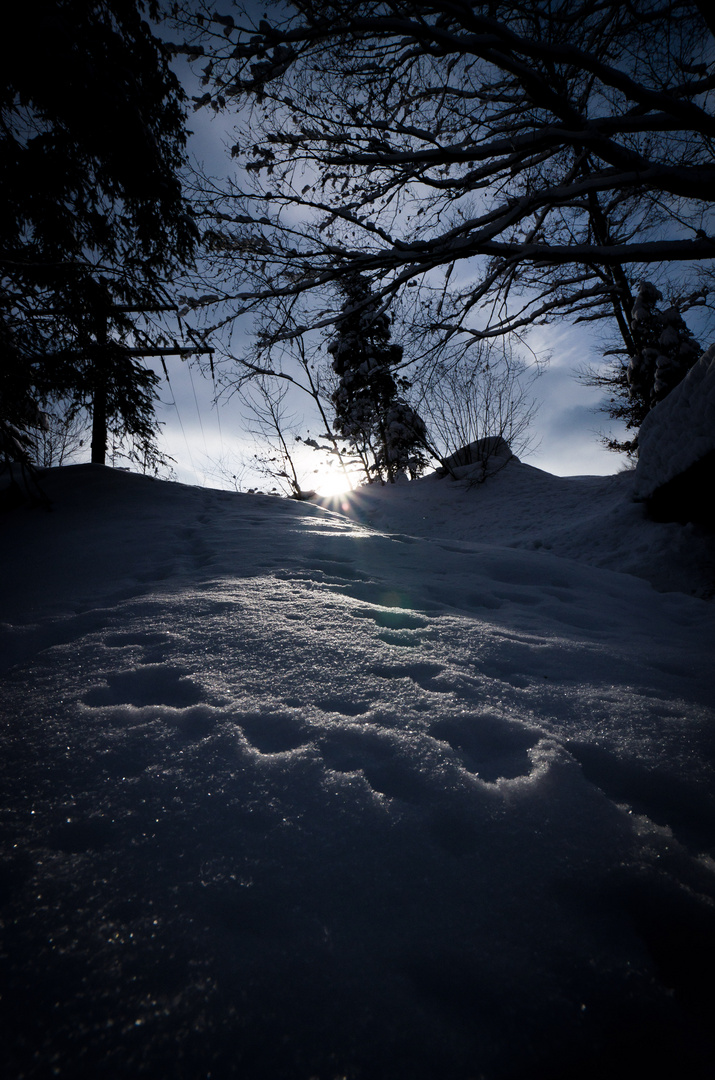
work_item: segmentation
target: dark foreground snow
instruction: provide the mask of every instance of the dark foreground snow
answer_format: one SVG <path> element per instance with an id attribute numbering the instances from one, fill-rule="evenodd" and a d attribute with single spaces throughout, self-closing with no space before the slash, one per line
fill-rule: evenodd
<path id="1" fill-rule="evenodd" d="M 715 607 L 701 598 L 712 584 L 710 540 L 689 527 L 650 524 L 628 497 L 630 477 L 556 479 L 515 462 L 480 488 L 431 480 L 361 495 L 341 512 L 276 499 L 189 488 L 87 466 L 54 471 L 44 481 L 55 510 L 18 510 L 0 520 L 2 684 L 0 866 L 2 1053 L 6 1078 L 97 1075 L 262 1080 L 524 1080 L 532 1078 L 708 1077 L 712 1076 L 715 939 L 714 675 Z"/>

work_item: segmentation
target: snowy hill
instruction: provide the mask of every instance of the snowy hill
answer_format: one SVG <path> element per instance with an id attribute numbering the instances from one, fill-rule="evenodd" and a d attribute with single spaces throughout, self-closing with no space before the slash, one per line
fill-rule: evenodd
<path id="1" fill-rule="evenodd" d="M 20 509 L 0 519 L 2 692 L 1 1039 L 8 1078 L 97 1075 L 262 1080 L 434 1080 L 711 1076 L 715 900 L 714 685 L 715 605 L 701 598 L 713 590 L 712 540 L 692 527 L 650 523 L 629 496 L 633 476 L 557 478 L 515 462 L 481 486 L 432 479 L 359 493 L 330 507 L 174 485 L 88 465 L 55 470 L 44 477 L 54 510 Z"/>
<path id="2" fill-rule="evenodd" d="M 484 485 L 470 485 L 468 468 L 461 484 L 428 476 L 412 484 L 384 487 L 373 486 L 359 489 L 343 509 L 349 515 L 385 531 L 406 531 L 422 537 L 447 536 L 454 540 L 545 551 L 592 565 L 644 577 L 660 591 L 677 590 L 711 597 L 715 591 L 715 536 L 695 526 L 648 521 L 642 506 L 632 500 L 637 478 L 632 470 L 609 476 L 555 476 L 514 459 Z M 320 503 L 340 509 L 340 500 L 324 500 Z"/>

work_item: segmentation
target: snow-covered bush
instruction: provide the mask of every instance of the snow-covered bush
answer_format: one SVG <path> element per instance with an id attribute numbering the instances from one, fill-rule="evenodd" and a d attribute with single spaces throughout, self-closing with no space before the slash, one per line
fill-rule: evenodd
<path id="1" fill-rule="evenodd" d="M 509 444 L 503 437 L 497 435 L 476 440 L 462 447 L 447 457 L 442 459 L 442 467 L 436 474 L 444 476 L 449 475 L 453 478 L 466 480 L 472 483 L 480 483 L 501 470 L 510 461 L 518 461 Z"/>
<path id="2" fill-rule="evenodd" d="M 431 444 L 441 462 L 445 463 L 453 457 L 463 455 L 465 448 L 480 446 L 479 457 L 493 456 L 492 451 L 498 444 L 508 445 L 509 455 L 527 453 L 534 445 L 530 430 L 537 406 L 532 391 L 539 370 L 530 369 L 509 342 L 496 345 L 482 341 L 475 344 L 466 356 L 453 357 L 446 353 L 443 360 L 431 368 L 418 384 L 421 393 L 420 408 L 429 425 Z"/>
<path id="3" fill-rule="evenodd" d="M 383 438 L 376 454 L 376 466 L 390 476 L 396 476 L 401 473 L 407 473 L 411 479 L 419 476 L 429 462 L 423 448 L 427 435 L 426 426 L 414 409 L 404 401 L 397 400 L 386 410 L 381 422 Z"/>

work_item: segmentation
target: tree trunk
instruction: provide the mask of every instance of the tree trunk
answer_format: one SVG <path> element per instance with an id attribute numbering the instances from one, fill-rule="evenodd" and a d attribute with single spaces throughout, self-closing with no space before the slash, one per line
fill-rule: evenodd
<path id="1" fill-rule="evenodd" d="M 106 319 L 102 319 L 97 335 L 97 350 L 94 362 L 93 380 L 94 384 L 92 411 L 91 463 L 105 465 L 106 461 L 107 431 L 107 395 L 106 364 L 107 360 L 105 347 L 107 340 L 108 332 Z"/>

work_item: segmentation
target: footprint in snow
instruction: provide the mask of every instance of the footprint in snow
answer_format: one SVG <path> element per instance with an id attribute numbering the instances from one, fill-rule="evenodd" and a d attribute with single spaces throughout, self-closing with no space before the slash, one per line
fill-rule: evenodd
<path id="1" fill-rule="evenodd" d="M 433 785 L 410 761 L 399 757 L 399 752 L 393 741 L 378 733 L 368 730 L 343 729 L 331 732 L 320 740 L 319 748 L 327 768 L 337 772 L 348 772 L 361 771 L 372 790 L 389 798 L 421 805 L 433 795 Z"/>
<path id="2" fill-rule="evenodd" d="M 155 705 L 183 708 L 201 703 L 205 696 L 201 687 L 179 669 L 174 669 L 161 665 L 146 665 L 133 669 L 106 675 L 106 685 L 93 687 L 84 696 L 85 704 L 92 706 L 131 705 L 139 707 Z"/>
<path id="3" fill-rule="evenodd" d="M 468 769 L 487 782 L 493 782 L 500 778 L 513 779 L 530 773 L 533 768 L 527 752 L 539 741 L 540 734 L 521 725 L 509 723 L 498 717 L 477 714 L 458 718 L 446 718 L 435 723 L 430 729 L 430 735 L 440 741 L 447 743 L 459 753 Z"/>
<path id="4" fill-rule="evenodd" d="M 393 608 L 376 609 L 372 608 L 361 608 L 351 612 L 353 617 L 373 620 L 379 627 L 392 630 L 407 630 L 422 629 L 428 626 L 428 620 L 412 611 Z"/>
<path id="5" fill-rule="evenodd" d="M 237 721 L 251 745 L 262 754 L 284 753 L 308 744 L 312 741 L 311 730 L 287 713 L 254 713 L 238 717 Z"/>
<path id="6" fill-rule="evenodd" d="M 424 804 L 434 793 L 434 785 L 412 765 L 406 761 L 395 759 L 362 766 L 363 774 L 373 790 L 388 797 L 415 804 Z"/>
<path id="7" fill-rule="evenodd" d="M 372 669 L 372 673 L 379 678 L 392 679 L 409 678 L 422 689 L 435 693 L 449 693 L 453 687 L 436 683 L 434 679 L 445 670 L 443 665 L 432 663 L 414 663 L 401 665 L 375 665 Z"/>
<path id="8" fill-rule="evenodd" d="M 327 767 L 337 772 L 351 772 L 392 759 L 395 752 L 393 744 L 383 736 L 373 731 L 349 729 L 344 728 L 329 732 L 319 740 L 319 749 Z"/>

